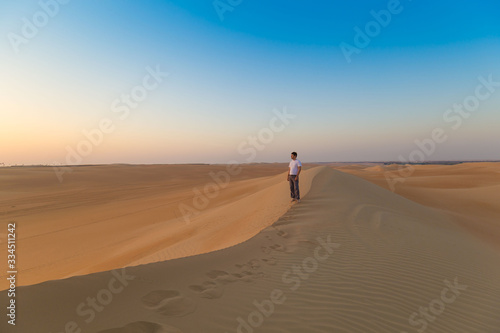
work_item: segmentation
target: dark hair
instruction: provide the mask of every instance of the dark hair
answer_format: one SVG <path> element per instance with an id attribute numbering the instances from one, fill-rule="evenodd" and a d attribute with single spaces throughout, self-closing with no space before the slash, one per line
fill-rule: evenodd
<path id="1" fill-rule="evenodd" d="M 297 157 L 297 153 L 295 152 L 290 153 L 295 156 L 296 157 Z"/>

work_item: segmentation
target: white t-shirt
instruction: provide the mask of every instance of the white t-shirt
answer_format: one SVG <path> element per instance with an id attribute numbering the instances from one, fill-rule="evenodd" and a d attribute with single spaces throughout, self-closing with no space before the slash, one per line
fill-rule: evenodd
<path id="1" fill-rule="evenodd" d="M 298 167 L 300 166 L 300 167 L 302 166 L 300 160 L 296 159 L 294 160 L 292 159 L 289 164 L 290 171 L 290 175 L 297 175 L 298 171 Z"/>

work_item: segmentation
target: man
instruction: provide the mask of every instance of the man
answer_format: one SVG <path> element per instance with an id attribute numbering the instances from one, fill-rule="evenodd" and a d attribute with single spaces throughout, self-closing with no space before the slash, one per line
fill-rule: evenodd
<path id="1" fill-rule="evenodd" d="M 289 166 L 289 171 L 287 175 L 287 181 L 289 181 L 290 187 L 291 198 L 291 202 L 295 201 L 300 202 L 299 181 L 299 175 L 301 171 L 301 162 L 297 158 L 297 153 L 292 151 L 291 156 L 292 161 L 290 161 Z"/>

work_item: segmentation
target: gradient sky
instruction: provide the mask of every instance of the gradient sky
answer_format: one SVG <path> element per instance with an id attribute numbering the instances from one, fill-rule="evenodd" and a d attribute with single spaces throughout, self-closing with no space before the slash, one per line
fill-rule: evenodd
<path id="1" fill-rule="evenodd" d="M 430 138 L 434 128 L 442 128 L 448 137 L 446 141 L 435 145 L 435 151 L 425 156 L 425 160 L 461 160 L 500 159 L 500 86 L 496 88 L 456 130 L 442 117 L 448 109 L 474 95 L 481 76 L 500 82 L 500 4 L 499 0 L 471 1 L 400 1 L 399 13 L 391 14 L 390 21 L 347 61 L 339 45 L 345 43 L 355 46 L 355 26 L 362 30 L 374 19 L 371 13 L 387 9 L 391 1 L 243 1 L 224 13 L 222 21 L 211 0 L 139 1 L 74 0 L 55 9 L 53 0 L 42 0 L 53 13 L 48 17 L 39 1 L 1 1 L 0 6 L 0 111 L 0 164 L 64 164 L 78 159 L 68 157 L 69 152 L 85 146 L 83 131 L 97 129 L 102 119 L 110 119 L 115 129 L 102 135 L 102 142 L 90 145 L 91 153 L 79 155 L 78 164 L 109 163 L 179 163 L 282 162 L 289 160 L 290 151 L 298 151 L 301 161 L 386 161 L 409 157 L 418 147 L 414 141 Z M 148 66 L 170 73 L 124 120 L 112 108 L 113 102 L 142 83 Z M 256 150 L 247 139 L 266 129 L 275 115 L 272 110 L 285 110 L 296 117 Z M 41 25 L 33 36 L 26 35 L 26 25 L 37 23 Z"/>

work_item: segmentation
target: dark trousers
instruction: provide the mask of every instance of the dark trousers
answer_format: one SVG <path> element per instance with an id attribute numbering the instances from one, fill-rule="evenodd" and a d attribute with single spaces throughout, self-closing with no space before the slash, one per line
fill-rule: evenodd
<path id="1" fill-rule="evenodd" d="M 290 190 L 291 198 L 293 198 L 299 200 L 300 198 L 299 186 L 299 182 L 297 178 L 297 180 L 295 180 L 295 175 L 290 175 L 289 178 Z"/>

